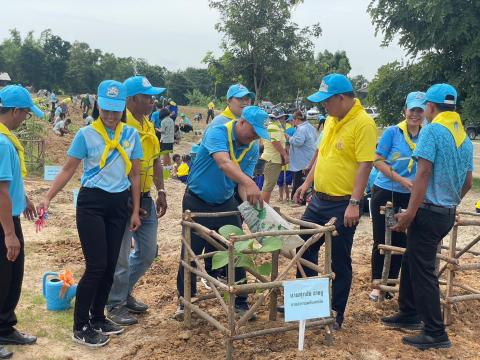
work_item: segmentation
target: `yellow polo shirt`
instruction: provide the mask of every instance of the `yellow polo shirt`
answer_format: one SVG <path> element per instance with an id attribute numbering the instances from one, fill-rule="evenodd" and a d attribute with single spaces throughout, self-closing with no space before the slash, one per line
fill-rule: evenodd
<path id="1" fill-rule="evenodd" d="M 126 115 L 126 124 L 135 128 L 139 132 L 143 153 L 144 155 L 141 161 L 141 192 L 149 192 L 153 183 L 153 161 L 159 157 L 160 145 L 152 122 L 144 115 L 143 124 L 141 124 L 133 115 L 127 108 Z"/>
<path id="2" fill-rule="evenodd" d="M 280 153 L 273 147 L 272 142 L 273 142 L 276 141 L 280 142 L 285 149 L 286 140 L 283 127 L 281 125 L 278 121 L 272 121 L 268 126 L 268 130 L 272 143 L 269 141 L 264 140 L 263 145 L 264 143 L 264 150 L 261 159 L 267 161 L 278 164 L 282 164 L 282 159 Z"/>
<path id="3" fill-rule="evenodd" d="M 377 130 L 375 122 L 365 111 L 359 100 L 355 98 L 355 103 L 353 107 L 341 121 L 334 117 L 329 116 L 326 120 L 322 139 L 318 147 L 319 148 L 316 166 L 314 174 L 314 190 L 320 192 L 333 196 L 340 196 L 351 195 L 354 187 L 355 176 L 359 166 L 358 162 L 369 162 L 374 160 L 377 140 Z"/>
<path id="4" fill-rule="evenodd" d="M 214 103 L 212 102 L 211 101 L 208 105 L 208 109 L 211 110 L 215 109 L 214 108 Z"/>

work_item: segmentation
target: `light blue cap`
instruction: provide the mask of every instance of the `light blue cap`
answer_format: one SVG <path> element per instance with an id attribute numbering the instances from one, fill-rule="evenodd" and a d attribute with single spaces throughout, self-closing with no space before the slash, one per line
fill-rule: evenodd
<path id="1" fill-rule="evenodd" d="M 307 97 L 308 100 L 315 103 L 323 102 L 334 95 L 351 92 L 353 91 L 353 87 L 349 79 L 345 75 L 333 73 L 333 74 L 328 75 L 323 78 L 320 86 L 319 91 Z"/>
<path id="2" fill-rule="evenodd" d="M 268 118 L 268 114 L 262 109 L 257 106 L 247 106 L 242 110 L 241 118 L 245 119 L 248 123 L 252 125 L 256 134 L 261 138 L 270 141 L 270 137 L 267 128 Z"/>
<path id="3" fill-rule="evenodd" d="M 425 98 L 424 102 L 430 102 L 440 104 L 451 105 L 455 105 L 457 101 L 457 92 L 455 88 L 449 84 L 443 83 L 439 84 L 436 84 L 430 87 L 425 94 Z"/>
<path id="4" fill-rule="evenodd" d="M 113 80 L 104 80 L 99 85 L 97 94 L 98 98 L 98 105 L 100 109 L 108 111 L 123 112 L 125 108 L 126 104 L 127 91 L 125 86 L 121 83 L 117 81 Z"/>
<path id="5" fill-rule="evenodd" d="M 158 95 L 164 92 L 166 88 L 157 87 L 153 87 L 146 77 L 142 76 L 134 76 L 125 80 L 124 83 L 127 89 L 127 97 L 134 96 L 139 94 L 150 95 Z"/>
<path id="6" fill-rule="evenodd" d="M 228 100 L 233 97 L 237 98 L 241 98 L 245 96 L 249 96 L 253 101 L 256 97 L 255 93 L 249 91 L 244 85 L 240 84 L 235 84 L 230 86 L 227 92 L 227 100 Z"/>
<path id="7" fill-rule="evenodd" d="M 425 110 L 425 93 L 423 92 L 418 91 L 416 92 L 411 92 L 407 95 L 405 105 L 408 110 L 414 109 L 415 108 L 419 108 L 423 110 Z"/>
<path id="8" fill-rule="evenodd" d="M 40 118 L 44 118 L 44 113 L 36 106 L 34 104 L 30 94 L 27 89 L 26 89 L 20 85 L 9 85 L 0 90 L 0 107 L 11 108 L 16 108 L 23 109 L 28 108 L 36 116 Z"/>
<path id="9" fill-rule="evenodd" d="M 292 114 L 288 114 L 288 116 L 286 120 L 288 122 L 294 121 L 293 120 L 293 115 Z"/>

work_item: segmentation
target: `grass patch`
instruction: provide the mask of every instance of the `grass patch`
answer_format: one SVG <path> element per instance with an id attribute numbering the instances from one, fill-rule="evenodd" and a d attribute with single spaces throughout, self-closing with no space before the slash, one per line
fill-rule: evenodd
<path id="1" fill-rule="evenodd" d="M 480 192 L 480 178 L 476 178 L 474 177 L 473 179 L 472 190 L 477 191 L 475 192 Z"/>

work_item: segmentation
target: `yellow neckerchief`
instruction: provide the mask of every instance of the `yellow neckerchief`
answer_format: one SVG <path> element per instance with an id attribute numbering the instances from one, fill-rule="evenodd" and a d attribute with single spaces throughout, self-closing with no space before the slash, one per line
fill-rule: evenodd
<path id="1" fill-rule="evenodd" d="M 131 162 L 128 156 L 123 148 L 119 142 L 120 138 L 124 125 L 121 121 L 116 127 L 114 135 L 114 139 L 110 140 L 104 125 L 100 118 L 92 122 L 92 128 L 97 131 L 104 141 L 105 143 L 105 147 L 101 157 L 99 165 L 101 170 L 105 165 L 108 154 L 110 151 L 116 149 L 124 161 L 126 166 L 126 175 L 129 174 L 132 166 Z"/>
<path id="2" fill-rule="evenodd" d="M 320 145 L 320 154 L 325 158 L 333 148 L 333 143 L 339 130 L 347 123 L 353 119 L 363 107 L 358 99 L 355 99 L 355 102 L 353 106 L 350 110 L 341 121 L 337 118 L 332 116 L 327 117 L 325 128 L 323 132 L 324 133 L 322 141 Z"/>
<path id="3" fill-rule="evenodd" d="M 409 147 L 412 152 L 416 149 L 416 144 L 411 140 L 410 135 L 408 131 L 408 125 L 406 119 L 398 124 L 397 125 L 402 132 L 403 132 L 404 138 Z M 413 167 L 414 162 L 413 158 L 411 158 L 408 164 L 407 168 L 409 172 L 411 172 Z"/>
<path id="4" fill-rule="evenodd" d="M 154 152 L 153 156 L 157 155 L 160 151 L 160 147 L 158 139 L 155 133 L 154 126 L 152 122 L 145 117 L 142 125 L 131 113 L 127 108 L 127 117 L 126 124 L 133 127 L 138 131 L 142 144 L 146 140 L 151 141 L 154 148 Z M 144 160 L 147 161 L 152 160 L 145 157 L 144 153 Z"/>
<path id="5" fill-rule="evenodd" d="M 248 152 L 252 147 L 254 142 L 251 142 L 247 148 L 243 150 L 238 159 L 235 155 L 233 143 L 233 126 L 236 122 L 237 121 L 233 120 L 229 122 L 224 125 L 228 128 L 227 129 L 229 145 L 229 152 L 231 160 L 237 165 L 239 166 L 240 163 L 244 158 Z"/>
<path id="6" fill-rule="evenodd" d="M 0 123 L 0 134 L 2 134 L 6 136 L 10 141 L 13 145 L 17 151 L 19 159 L 22 177 L 25 178 L 27 174 L 27 171 L 25 162 L 24 149 L 22 145 L 16 136 L 13 134 L 11 132 L 3 123 Z"/>
<path id="7" fill-rule="evenodd" d="M 447 111 L 439 113 L 433 120 L 432 123 L 437 123 L 447 128 L 452 135 L 454 139 L 457 149 L 461 146 L 464 141 L 466 137 L 466 133 L 463 126 L 462 122 L 458 113 L 453 111 Z"/>
<path id="8" fill-rule="evenodd" d="M 236 118 L 236 117 L 231 111 L 229 107 L 227 106 L 224 111 L 223 111 L 221 115 L 225 116 L 226 117 L 231 120 L 235 120 Z"/>

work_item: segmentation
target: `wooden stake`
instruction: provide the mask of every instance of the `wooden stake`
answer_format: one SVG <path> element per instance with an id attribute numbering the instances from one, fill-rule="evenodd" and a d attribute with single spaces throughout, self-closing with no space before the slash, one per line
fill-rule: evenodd
<path id="1" fill-rule="evenodd" d="M 453 284 L 455 275 L 455 271 L 449 267 L 447 269 L 447 278 L 446 282 L 447 286 L 446 289 L 445 298 L 447 299 L 451 297 L 453 293 Z M 459 226 L 455 225 L 452 230 L 451 235 L 448 254 L 451 259 L 455 257 L 457 238 L 458 231 L 458 227 Z M 451 310 L 452 312 L 452 305 L 447 301 L 444 306 L 444 311 L 443 315 L 444 319 L 444 325 L 450 325 L 452 321 Z"/>
<path id="2" fill-rule="evenodd" d="M 279 293 L 277 290 L 271 292 L 270 296 L 269 309 L 269 320 L 271 321 L 275 321 L 277 316 L 277 297 Z M 279 251 L 276 251 L 272 253 L 272 264 L 271 281 L 273 282 L 276 277 L 278 276 L 279 256 Z"/>

